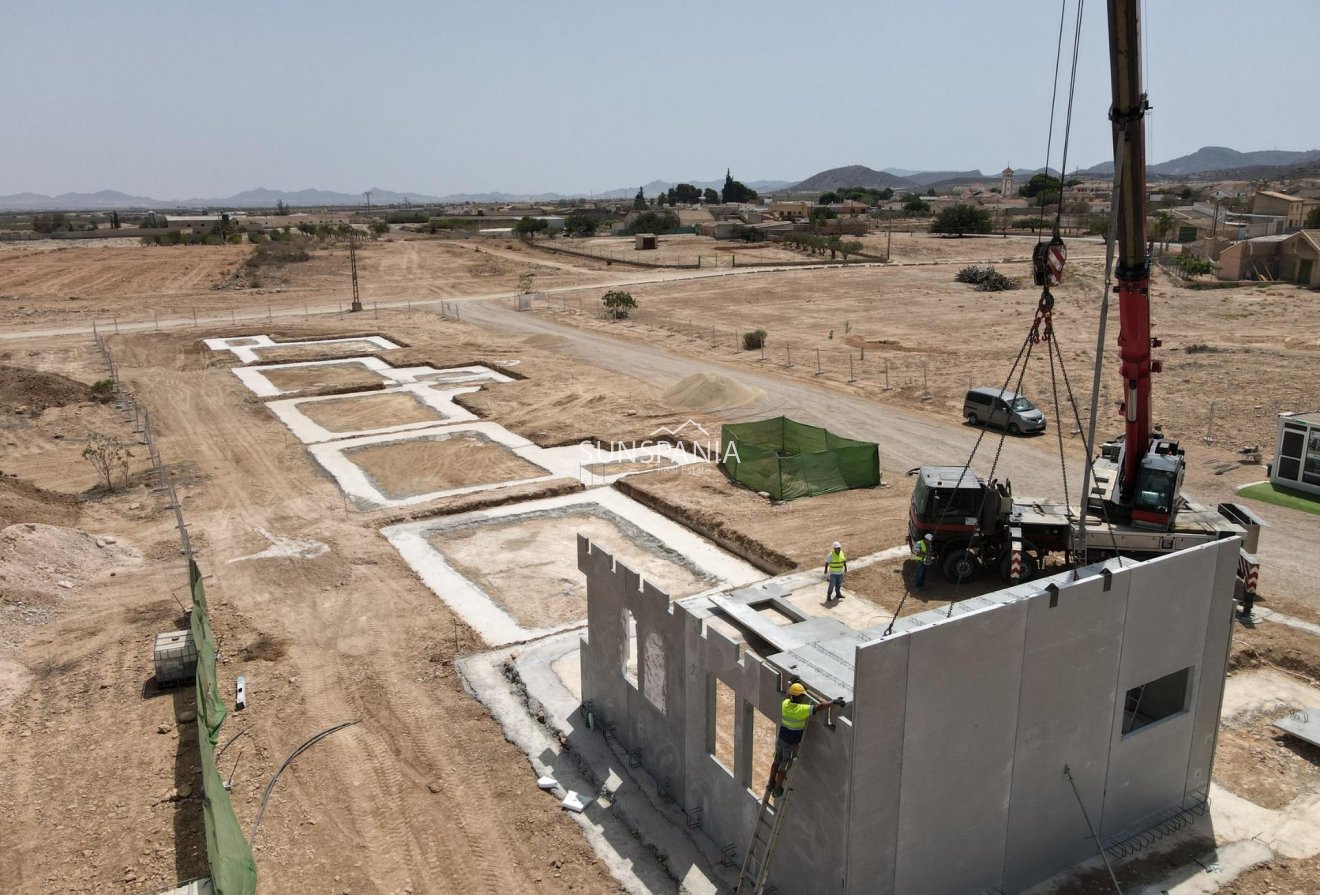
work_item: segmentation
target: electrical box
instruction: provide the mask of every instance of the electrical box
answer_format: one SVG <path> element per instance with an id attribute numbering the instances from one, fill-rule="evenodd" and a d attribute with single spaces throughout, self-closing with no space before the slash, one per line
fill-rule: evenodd
<path id="1" fill-rule="evenodd" d="M 156 634 L 153 656 L 157 684 L 163 686 L 188 682 L 195 678 L 198 655 L 191 630 L 181 630 Z"/>

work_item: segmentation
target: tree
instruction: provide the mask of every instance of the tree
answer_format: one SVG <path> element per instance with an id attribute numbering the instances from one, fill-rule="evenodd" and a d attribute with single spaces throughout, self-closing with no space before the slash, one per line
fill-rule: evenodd
<path id="1" fill-rule="evenodd" d="M 842 255 L 844 260 L 847 261 L 850 254 L 855 254 L 863 251 L 864 245 L 860 240 L 842 240 L 838 246 L 838 250 Z"/>
<path id="2" fill-rule="evenodd" d="M 839 194 L 831 191 L 820 194 L 817 205 L 825 206 L 833 204 L 838 204 L 841 200 Z"/>
<path id="3" fill-rule="evenodd" d="M 594 236 L 598 227 L 598 222 L 596 218 L 584 212 L 575 212 L 567 216 L 565 223 L 565 234 L 569 236 Z"/>
<path id="4" fill-rule="evenodd" d="M 719 204 L 721 200 L 720 194 L 712 188 L 707 188 L 702 192 L 702 197 L 707 204 Z"/>
<path id="5" fill-rule="evenodd" d="M 679 218 L 673 211 L 665 211 L 644 211 L 638 214 L 629 229 L 630 233 L 650 233 L 661 234 L 679 226 Z"/>
<path id="6" fill-rule="evenodd" d="M 639 187 L 639 189 L 633 200 L 633 210 L 642 211 L 647 208 L 647 202 L 643 189 Z"/>
<path id="7" fill-rule="evenodd" d="M 549 228 L 548 222 L 540 218 L 534 218 L 530 216 L 525 216 L 515 223 L 513 228 L 515 233 L 522 238 L 533 239 L 537 233 L 543 232 Z"/>
<path id="8" fill-rule="evenodd" d="M 1156 215 L 1151 228 L 1152 237 L 1163 241 L 1163 247 L 1167 252 L 1168 246 L 1168 238 L 1177 228 L 1177 220 L 1171 211 L 1163 210 Z"/>
<path id="9" fill-rule="evenodd" d="M 686 183 L 680 183 L 669 191 L 670 205 L 677 203 L 686 204 L 696 204 L 702 199 L 702 191 L 694 185 Z"/>
<path id="10" fill-rule="evenodd" d="M 1045 173 L 1039 173 L 1032 176 L 1028 182 L 1019 188 L 1018 192 L 1020 196 L 1028 198 L 1036 198 L 1043 192 L 1051 192 L 1057 195 L 1061 192 L 1061 184 L 1060 180 Z"/>
<path id="11" fill-rule="evenodd" d="M 915 194 L 910 194 L 906 199 L 903 205 L 903 210 L 911 214 L 929 214 L 931 210 L 930 205 L 921 199 L 921 197 Z"/>
<path id="12" fill-rule="evenodd" d="M 1320 206 L 1312 209 L 1305 219 L 1304 224 L 1304 229 L 1320 229 Z"/>
<path id="13" fill-rule="evenodd" d="M 992 229 L 992 220 L 986 209 L 964 204 L 956 204 L 941 211 L 930 226 L 930 232 L 961 237 L 967 233 L 990 233 Z"/>
<path id="14" fill-rule="evenodd" d="M 124 487 L 128 487 L 129 476 L 129 459 L 133 456 L 131 450 L 115 437 L 97 433 L 90 433 L 81 456 L 95 468 L 102 488 L 106 491 L 114 491 L 116 474 Z"/>
<path id="15" fill-rule="evenodd" d="M 637 301 L 627 291 L 609 291 L 602 296 L 602 303 L 613 319 L 623 319 L 628 317 L 630 311 L 637 308 Z"/>
<path id="16" fill-rule="evenodd" d="M 726 169 L 726 177 L 721 194 L 722 202 L 727 203 L 740 203 L 757 201 L 758 196 L 756 192 L 740 182 L 735 180 L 731 176 L 731 170 Z"/>

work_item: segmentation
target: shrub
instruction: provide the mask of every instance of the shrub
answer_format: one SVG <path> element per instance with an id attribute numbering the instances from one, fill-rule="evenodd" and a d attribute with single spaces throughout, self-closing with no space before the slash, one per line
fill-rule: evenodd
<path id="1" fill-rule="evenodd" d="M 767 336 L 766 331 L 762 329 L 758 329 L 742 333 L 742 343 L 744 350 L 758 350 L 764 347 Z"/>

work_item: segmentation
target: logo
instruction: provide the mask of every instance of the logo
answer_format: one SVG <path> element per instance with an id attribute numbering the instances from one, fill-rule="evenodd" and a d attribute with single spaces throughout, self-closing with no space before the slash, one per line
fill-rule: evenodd
<path id="1" fill-rule="evenodd" d="M 624 441 L 613 441 L 604 446 L 590 441 L 579 442 L 580 464 L 594 473 L 611 474 L 609 467 L 616 465 L 654 465 L 656 471 L 666 471 L 693 474 L 705 474 L 709 467 L 694 467 L 700 461 L 720 463 L 739 460 L 737 444 L 731 441 L 722 452 L 719 437 L 694 420 L 689 418 L 676 427 L 660 426 L 640 440 Z M 629 471 L 650 471 L 633 469 Z"/>

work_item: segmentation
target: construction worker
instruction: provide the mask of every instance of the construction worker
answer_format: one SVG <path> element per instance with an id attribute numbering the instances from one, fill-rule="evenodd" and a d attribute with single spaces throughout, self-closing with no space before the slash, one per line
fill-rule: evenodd
<path id="1" fill-rule="evenodd" d="M 841 543 L 837 541 L 832 544 L 832 550 L 826 559 L 824 571 L 828 583 L 826 601 L 833 599 L 842 600 L 841 584 L 847 569 L 847 561 Z"/>
<path id="2" fill-rule="evenodd" d="M 784 796 L 784 783 L 788 768 L 797 757 L 805 730 L 810 717 L 818 710 L 830 706 L 813 704 L 807 701 L 806 689 L 800 682 L 793 682 L 788 689 L 788 697 L 781 702 L 781 721 L 768 786 L 776 798 Z M 842 698 L 836 698 L 832 704 L 842 707 L 846 703 Z"/>
<path id="3" fill-rule="evenodd" d="M 934 562 L 933 549 L 933 534 L 927 533 L 923 538 L 918 540 L 913 548 L 913 555 L 917 562 L 914 578 L 914 589 L 919 592 L 924 590 L 927 567 Z"/>

